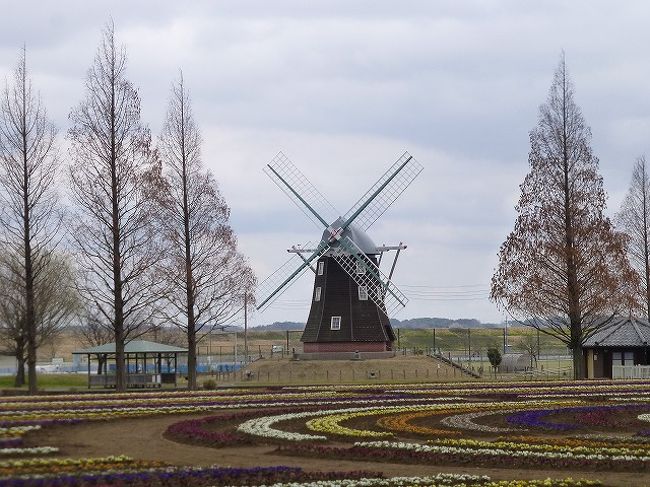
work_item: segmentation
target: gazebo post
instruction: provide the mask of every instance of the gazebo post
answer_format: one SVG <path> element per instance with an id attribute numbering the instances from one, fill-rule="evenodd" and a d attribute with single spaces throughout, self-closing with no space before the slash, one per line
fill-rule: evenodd
<path id="1" fill-rule="evenodd" d="M 90 354 L 87 354 L 87 361 L 88 379 L 88 389 L 92 388 L 91 387 L 90 380 L 91 382 L 91 369 L 90 358 Z"/>
<path id="2" fill-rule="evenodd" d="M 174 367 L 175 371 L 174 378 L 174 386 L 177 387 L 178 365 L 177 367 L 177 352 L 174 352 Z"/>

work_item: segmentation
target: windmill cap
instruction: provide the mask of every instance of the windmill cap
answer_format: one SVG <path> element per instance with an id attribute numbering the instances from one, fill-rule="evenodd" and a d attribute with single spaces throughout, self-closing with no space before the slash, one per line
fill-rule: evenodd
<path id="1" fill-rule="evenodd" d="M 349 237 L 359 248 L 364 253 L 370 255 L 375 255 L 378 253 L 377 246 L 364 230 L 351 223 L 345 230 L 341 236 L 342 237 Z M 344 223 L 340 217 L 332 225 L 334 228 L 339 227 Z M 323 241 L 329 241 L 329 232 L 326 230 L 323 234 Z"/>

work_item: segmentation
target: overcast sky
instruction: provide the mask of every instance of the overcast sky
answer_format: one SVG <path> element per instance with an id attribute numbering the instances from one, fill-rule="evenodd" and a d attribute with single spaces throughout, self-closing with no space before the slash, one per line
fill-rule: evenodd
<path id="1" fill-rule="evenodd" d="M 650 28 L 650 3 L 646 1 L 607 2 L 587 1 L 321 1 L 67 1 L 45 2 L 0 0 L 0 76 L 4 79 L 15 65 L 21 45 L 26 42 L 34 82 L 63 138 L 68 128 L 68 111 L 82 99 L 84 74 L 92 62 L 102 27 L 113 17 L 118 41 L 126 46 L 129 55 L 128 76 L 140 90 L 144 120 L 157 135 L 165 112 L 170 85 L 182 67 L 204 140 L 203 161 L 213 171 L 230 206 L 240 246 L 261 280 L 286 259 L 289 245 L 320 239 L 320 233 L 262 172 L 262 167 L 281 149 L 343 214 L 406 149 L 424 166 L 424 172 L 369 232 L 376 243 L 394 244 L 403 241 L 409 246 L 400 258 L 394 280 L 412 300 L 396 318 L 431 316 L 501 321 L 504 316 L 486 298 L 499 247 L 514 224 L 518 187 L 527 171 L 528 133 L 536 125 L 538 106 L 544 102 L 562 49 L 576 87 L 576 99 L 593 131 L 593 144 L 609 196 L 608 214 L 613 215 L 625 193 L 635 158 L 650 149 Z M 253 317 L 255 325 L 278 320 L 306 321 L 314 275 L 306 275 L 270 309 Z"/>

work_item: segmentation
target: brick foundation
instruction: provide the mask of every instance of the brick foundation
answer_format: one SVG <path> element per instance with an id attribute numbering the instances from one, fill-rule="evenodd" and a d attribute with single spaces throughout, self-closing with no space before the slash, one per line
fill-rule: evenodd
<path id="1" fill-rule="evenodd" d="M 362 352 L 382 352 L 391 350 L 392 346 L 392 342 L 320 342 L 316 343 L 303 343 L 303 351 L 306 353 L 333 352 L 353 352 L 357 351 Z"/>

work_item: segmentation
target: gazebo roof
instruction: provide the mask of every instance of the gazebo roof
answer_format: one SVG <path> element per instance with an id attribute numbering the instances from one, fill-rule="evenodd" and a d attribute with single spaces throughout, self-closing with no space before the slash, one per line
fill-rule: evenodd
<path id="1" fill-rule="evenodd" d="M 129 354 L 142 353 L 187 353 L 189 350 L 169 345 L 142 340 L 133 340 L 125 344 L 125 353 Z M 115 342 L 114 342 L 72 352 L 72 354 L 79 354 L 83 355 L 90 354 L 115 354 Z"/>
<path id="2" fill-rule="evenodd" d="M 597 332 L 584 343 L 584 347 L 643 347 L 650 343 L 650 325 L 647 321 L 631 317 L 614 320 L 611 324 Z"/>

